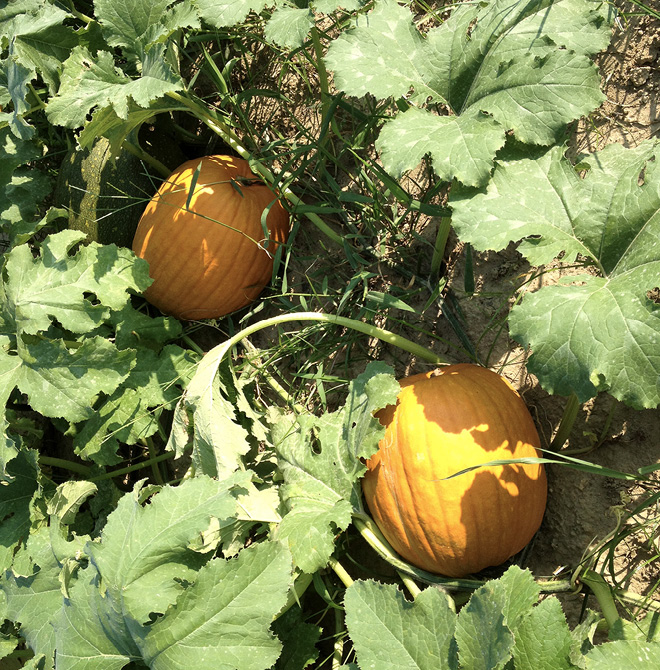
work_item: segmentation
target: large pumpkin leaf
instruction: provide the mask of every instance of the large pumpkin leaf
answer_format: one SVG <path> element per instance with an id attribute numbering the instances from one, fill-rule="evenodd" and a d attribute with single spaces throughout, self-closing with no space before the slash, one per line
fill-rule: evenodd
<path id="1" fill-rule="evenodd" d="M 13 111 L 0 113 L 0 120 L 7 121 L 13 133 L 21 139 L 28 139 L 34 136 L 35 128 L 26 121 L 25 117 L 30 113 L 33 102 L 28 99 L 29 85 L 39 76 L 46 83 L 51 94 L 55 93 L 58 85 L 61 62 L 67 58 L 71 50 L 79 41 L 73 29 L 62 23 L 72 15 L 47 0 L 18 0 L 0 7 L 0 41 L 6 44 L 8 57 L 0 63 L 0 80 L 7 80 L 6 99 L 0 100 L 0 105 L 6 105 L 11 99 Z"/>
<path id="2" fill-rule="evenodd" d="M 284 483 L 279 492 L 288 511 L 278 528 L 277 537 L 289 543 L 296 564 L 305 572 L 312 573 L 326 565 L 334 548 L 334 534 L 337 529 L 345 530 L 350 523 L 353 511 L 362 511 L 362 506 L 359 479 L 366 469 L 360 459 L 369 457 L 375 452 L 384 429 L 373 415 L 377 410 L 395 402 L 400 387 L 386 364 L 372 363 L 351 384 L 345 405 L 339 410 L 317 417 L 310 415 L 299 415 L 293 421 L 282 420 L 275 425 L 273 438 Z"/>
<path id="3" fill-rule="evenodd" d="M 31 533 L 26 543 L 16 554 L 12 567 L 0 580 L 0 590 L 5 593 L 7 600 L 7 611 L 13 620 L 20 623 L 21 633 L 29 646 L 36 654 L 42 653 L 52 661 L 55 650 L 55 637 L 53 623 L 62 605 L 62 582 L 61 575 L 64 563 L 68 561 L 75 563 L 76 552 L 81 550 L 86 538 L 76 537 L 70 542 L 56 537 L 60 528 L 43 526 L 38 530 Z"/>
<path id="4" fill-rule="evenodd" d="M 61 64 L 68 56 L 71 50 L 78 42 L 74 29 L 63 24 L 66 19 L 72 16 L 62 8 L 46 0 L 39 0 L 35 2 L 11 2 L 0 11 L 0 36 L 9 40 L 9 53 L 13 62 L 19 63 L 25 68 L 31 70 L 35 77 L 37 71 L 48 85 L 50 92 L 54 93 L 59 82 L 59 71 Z"/>
<path id="5" fill-rule="evenodd" d="M 460 236 L 479 250 L 504 248 L 510 241 L 526 238 L 518 248 L 534 265 L 545 264 L 564 252 L 564 263 L 586 258 L 589 272 L 527 294 L 520 305 L 513 308 L 509 321 L 511 335 L 533 351 L 527 365 L 548 392 L 564 395 L 575 393 L 582 402 L 605 390 L 635 408 L 656 407 L 660 401 L 660 307 L 646 295 L 660 284 L 660 142 L 652 139 L 631 150 L 614 144 L 599 152 L 581 157 L 579 167 L 588 170 L 582 179 L 557 147 L 538 158 L 500 162 L 485 193 L 454 191 L 451 199 L 454 225 Z"/>
<path id="6" fill-rule="evenodd" d="M 4 567 L 11 565 L 14 553 L 18 545 L 29 533 L 31 524 L 30 515 L 30 504 L 34 495 L 39 491 L 39 468 L 37 460 L 37 451 L 22 449 L 8 464 L 5 472 L 0 472 L 0 517 L 3 521 L 0 525 L 0 565 Z"/>
<path id="7" fill-rule="evenodd" d="M 1 314 L 7 324 L 12 324 L 15 333 L 36 334 L 47 330 L 55 320 L 63 327 L 75 333 L 88 333 L 109 317 L 111 310 L 120 310 L 128 303 L 130 290 L 139 293 L 147 288 L 151 282 L 147 264 L 134 256 L 130 250 L 118 248 L 114 245 L 101 245 L 93 243 L 72 254 L 73 249 L 86 235 L 78 231 L 66 230 L 48 237 L 41 246 L 39 256 L 34 258 L 28 245 L 18 246 L 7 255 L 6 269 L 5 297 Z M 89 298 L 96 295 L 97 302 Z"/>
<path id="8" fill-rule="evenodd" d="M 143 661 L 151 668 L 242 668 L 257 670 L 271 667 L 280 653 L 280 644 L 268 628 L 284 604 L 292 577 L 290 555 L 284 546 L 273 542 L 263 542 L 243 551 L 233 560 L 207 559 L 191 548 L 199 534 L 206 530 L 212 518 L 231 518 L 236 514 L 237 496 L 249 485 L 250 473 L 242 472 L 222 481 L 199 477 L 185 481 L 177 487 L 165 487 L 144 503 L 150 491 L 138 488 L 121 499 L 116 510 L 110 514 L 100 541 L 87 543 L 90 565 L 80 572 L 71 586 L 55 623 L 58 668 L 83 670 L 121 668 L 130 660 Z M 155 623 L 148 616 L 153 612 Z"/>
<path id="9" fill-rule="evenodd" d="M 111 46 L 121 47 L 124 53 L 138 57 L 143 61 L 148 48 L 157 42 L 164 42 L 175 31 L 182 28 L 199 28 L 199 18 L 189 2 L 177 3 L 173 8 L 174 0 L 96 0 L 94 4 L 96 16 L 102 27 L 106 39 Z"/>
<path id="10" fill-rule="evenodd" d="M 353 96 L 371 94 L 379 98 L 405 98 L 410 108 L 385 124 L 376 144 L 386 169 L 396 175 L 415 167 L 425 154 L 429 154 L 439 178 L 449 181 L 455 178 L 468 185 L 483 185 L 487 181 L 496 151 L 504 144 L 505 133 L 512 130 L 519 141 L 546 146 L 557 141 L 567 123 L 595 109 L 602 101 L 599 73 L 587 56 L 605 48 L 610 38 L 605 7 L 585 0 L 519 0 L 513 3 L 508 0 L 460 4 L 453 8 L 448 19 L 423 35 L 415 25 L 411 12 L 393 0 L 379 0 L 372 11 L 356 18 L 355 27 L 339 36 L 329 47 L 326 64 L 334 71 L 337 88 Z"/>
<path id="11" fill-rule="evenodd" d="M 344 600 L 347 628 L 353 640 L 361 667 L 377 668 L 381 670 L 433 670 L 441 668 L 448 670 L 457 670 L 459 666 L 453 636 L 456 623 L 456 615 L 449 607 L 446 595 L 438 589 L 428 588 L 418 595 L 412 604 L 406 601 L 398 586 L 380 584 L 373 581 L 357 581 L 347 589 Z"/>
<path id="12" fill-rule="evenodd" d="M 643 642 L 627 640 L 617 640 L 605 645 L 600 645 L 591 650 L 587 656 L 586 670 L 619 670 L 623 668 L 630 670 L 645 670 L 649 668 L 657 667 L 660 663 L 660 642 Z"/>
<path id="13" fill-rule="evenodd" d="M 124 381 L 135 364 L 135 349 L 120 351 L 114 343 L 98 335 L 73 343 L 59 338 L 53 328 L 65 328 L 73 333 L 89 333 L 108 319 L 114 310 L 122 310 L 130 299 L 129 291 L 142 292 L 150 282 L 146 265 L 127 250 L 92 244 L 74 253 L 74 247 L 85 235 L 76 231 L 64 231 L 44 239 L 39 255 L 35 258 L 27 245 L 19 245 L 7 254 L 0 289 L 0 400 L 4 407 L 15 388 L 26 395 L 32 408 L 46 416 L 63 418 L 69 421 L 81 421 L 94 415 L 93 404 L 100 394 L 111 394 Z M 0 463 L 5 464 L 16 452 L 8 433 L 4 413 L 0 425 Z"/>
<path id="14" fill-rule="evenodd" d="M 123 616 L 145 624 L 151 611 L 162 614 L 181 592 L 183 580 L 192 579 L 205 560 L 200 554 L 191 550 L 190 546 L 200 533 L 207 529 L 211 516 L 220 519 L 236 516 L 236 496 L 250 484 L 250 473 L 242 472 L 220 482 L 202 476 L 189 480 L 178 487 L 167 486 L 149 499 L 149 504 L 144 505 L 145 492 L 139 487 L 121 499 L 115 511 L 110 514 L 100 542 L 89 543 L 86 549 L 110 596 L 116 597 Z"/>
<path id="15" fill-rule="evenodd" d="M 76 47 L 69 58 L 64 62 L 60 89 L 47 105 L 46 114 L 51 123 L 71 128 L 78 128 L 85 125 L 88 115 L 97 109 L 112 108 L 120 120 L 127 120 L 131 101 L 142 108 L 149 108 L 153 102 L 165 95 L 183 89 L 183 83 L 179 77 L 173 73 L 163 57 L 162 44 L 153 47 L 143 64 L 141 77 L 133 79 L 116 67 L 112 54 L 106 51 L 100 51 L 94 57 L 84 45 Z"/>
<path id="16" fill-rule="evenodd" d="M 529 571 L 511 566 L 500 579 L 490 581 L 476 591 L 458 615 L 448 605 L 447 595 L 434 588 L 426 588 L 409 603 L 395 585 L 385 585 L 372 581 L 357 581 L 347 589 L 344 601 L 347 627 L 354 644 L 360 667 L 372 667 L 381 670 L 427 670 L 465 668 L 472 670 L 493 670 L 497 668 L 537 668 L 547 670 L 562 670 L 574 667 L 569 660 L 572 638 L 559 602 L 552 597 L 537 605 L 540 590 Z M 581 631 L 574 643 L 579 648 L 587 636 Z"/>
<path id="17" fill-rule="evenodd" d="M 164 410 L 173 408 L 194 370 L 197 363 L 197 356 L 174 345 L 168 345 L 158 354 L 150 349 L 142 348 L 137 350 L 135 366 L 122 384 L 75 433 L 72 445 L 78 454 L 101 465 L 109 465 L 121 460 L 116 453 L 119 443 L 132 444 L 151 436 L 158 431 L 160 414 Z"/>
<path id="18" fill-rule="evenodd" d="M 216 559 L 202 568 L 194 585 L 183 594 L 173 609 L 151 627 L 144 642 L 144 659 L 153 670 L 186 670 L 192 666 L 204 670 L 266 670 L 272 667 L 281 652 L 281 643 L 270 630 L 272 622 L 285 603 L 292 577 L 290 554 L 283 545 L 273 542 L 262 542 L 240 552 L 237 557 L 227 561 Z"/>
<path id="19" fill-rule="evenodd" d="M 44 173 L 34 168 L 34 161 L 41 156 L 37 143 L 21 140 L 14 136 L 8 127 L 0 129 L 0 229 L 7 237 L 10 248 L 28 240 L 32 235 L 49 222 L 60 211 L 51 209 L 41 220 L 35 219 L 39 205 L 51 190 L 51 182 Z"/>

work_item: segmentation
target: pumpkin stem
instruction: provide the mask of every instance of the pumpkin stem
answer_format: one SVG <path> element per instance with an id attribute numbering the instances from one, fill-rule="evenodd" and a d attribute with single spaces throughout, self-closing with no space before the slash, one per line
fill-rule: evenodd
<path id="1" fill-rule="evenodd" d="M 335 639 L 332 658 L 332 670 L 340 670 L 340 668 L 345 667 L 343 664 L 344 642 L 346 630 L 345 629 L 344 612 L 340 609 L 334 609 L 335 623 Z"/>
<path id="2" fill-rule="evenodd" d="M 340 562 L 333 556 L 331 556 L 328 564 L 346 587 L 347 588 L 353 584 L 353 580 L 349 574 Z"/>
<path id="3" fill-rule="evenodd" d="M 399 577 L 408 590 L 413 599 L 416 599 L 421 592 L 421 590 L 417 584 L 412 577 L 402 571 L 396 570 Z M 447 599 L 453 604 L 453 600 L 450 598 Z"/>
<path id="4" fill-rule="evenodd" d="M 353 514 L 353 524 L 365 540 L 380 556 L 400 573 L 406 574 L 424 583 L 432 585 L 442 590 L 447 594 L 448 602 L 452 599 L 448 592 L 449 589 L 459 591 L 468 591 L 475 590 L 484 584 L 484 580 L 452 579 L 444 578 L 413 566 L 403 560 L 396 554 L 371 518 L 365 514 Z M 451 607 L 455 607 L 452 600 Z"/>
<path id="5" fill-rule="evenodd" d="M 155 460 L 157 457 L 156 449 L 153 440 L 150 438 L 142 438 L 140 441 L 143 445 L 147 447 L 151 468 L 156 484 L 163 486 L 165 482 L 159 467 L 159 461 Z"/>
<path id="6" fill-rule="evenodd" d="M 172 171 L 157 159 L 150 155 L 137 145 L 125 140 L 121 147 L 152 167 L 165 178 L 169 177 Z"/>
<path id="7" fill-rule="evenodd" d="M 590 569 L 586 569 L 579 577 L 580 581 L 589 587 L 596 598 L 602 611 L 609 629 L 610 629 L 620 617 L 613 597 L 613 592 L 610 586 L 601 575 Z"/>
<path id="8" fill-rule="evenodd" d="M 130 466 L 110 471 L 100 475 L 87 478 L 91 481 L 95 482 L 109 479 L 148 467 L 152 466 L 156 463 L 174 458 L 176 454 L 174 451 L 169 451 L 158 455 Z M 40 461 L 42 460 L 40 456 Z"/>
<path id="9" fill-rule="evenodd" d="M 84 465 L 64 459 L 40 454 L 39 457 L 39 464 L 43 466 L 55 467 L 79 474 L 86 478 L 90 476 L 91 471 L 90 468 Z"/>

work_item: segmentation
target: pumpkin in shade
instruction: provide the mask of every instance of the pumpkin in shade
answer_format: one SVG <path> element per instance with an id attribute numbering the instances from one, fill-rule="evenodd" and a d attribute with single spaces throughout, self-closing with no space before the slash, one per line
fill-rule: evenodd
<path id="1" fill-rule="evenodd" d="M 459 364 L 402 379 L 396 406 L 387 406 L 376 415 L 387 429 L 377 452 L 367 462 L 368 469 L 362 481 L 364 495 L 371 514 L 382 533 L 396 551 L 410 563 L 427 571 L 451 577 L 462 577 L 502 563 L 525 547 L 539 528 L 544 514 L 547 492 L 545 472 L 542 464 L 512 464 L 482 467 L 448 479 L 451 475 L 476 465 L 496 460 L 538 457 L 539 439 L 533 420 L 521 397 L 503 377 L 479 365 Z"/>
<path id="2" fill-rule="evenodd" d="M 133 242 L 133 252 L 148 261 L 153 282 L 144 294 L 147 300 L 164 312 L 182 319 L 197 319 L 221 317 L 248 305 L 256 298 L 270 281 L 273 267 L 273 256 L 279 244 L 286 242 L 289 230 L 289 216 L 273 191 L 253 174 L 247 161 L 236 157 L 215 155 L 187 161 L 177 168 L 161 186 L 146 208 L 139 222 Z M 262 217 L 266 211 L 267 237 L 262 226 Z"/>

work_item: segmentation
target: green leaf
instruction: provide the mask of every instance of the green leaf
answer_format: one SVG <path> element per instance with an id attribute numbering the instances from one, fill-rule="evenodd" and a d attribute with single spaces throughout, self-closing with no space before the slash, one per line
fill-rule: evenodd
<path id="1" fill-rule="evenodd" d="M 108 322 L 115 328 L 115 343 L 119 349 L 136 348 L 149 348 L 157 351 L 168 342 L 178 339 L 183 330 L 181 322 L 174 318 L 165 316 L 151 317 L 135 309 L 129 303 L 119 311 L 113 311 Z"/>
<path id="2" fill-rule="evenodd" d="M 511 658 L 514 642 L 514 637 L 510 628 L 506 625 L 505 616 L 502 609 L 502 603 L 492 598 L 488 591 L 480 589 L 472 595 L 468 604 L 460 612 L 456 629 L 456 637 L 462 667 L 468 667 L 474 670 L 494 670 L 502 667 Z"/>
<path id="3" fill-rule="evenodd" d="M 303 571 L 311 573 L 326 565 L 334 546 L 334 535 L 337 529 L 346 529 L 350 523 L 352 512 L 362 510 L 361 491 L 359 479 L 366 469 L 360 459 L 369 457 L 375 452 L 384 429 L 373 415 L 377 410 L 395 402 L 400 387 L 388 365 L 370 362 L 365 371 L 351 383 L 345 405 L 340 410 L 317 417 L 309 415 L 299 415 L 293 423 L 284 420 L 275 425 L 273 439 L 281 472 L 285 481 L 280 490 L 282 499 L 288 511 L 278 528 L 277 537 L 289 543 L 295 562 Z"/>
<path id="4" fill-rule="evenodd" d="M 283 545 L 273 542 L 262 542 L 240 552 L 236 558 L 226 561 L 219 559 L 213 560 L 201 569 L 195 583 L 185 591 L 167 615 L 150 627 L 144 642 L 144 659 L 152 670 L 187 670 L 192 667 L 202 670 L 266 670 L 272 667 L 281 652 L 281 644 L 269 629 L 273 619 L 285 604 L 291 578 L 291 556 Z"/>
<path id="5" fill-rule="evenodd" d="M 190 8 L 183 6 L 173 11 L 169 8 L 176 0 L 96 0 L 95 4 L 96 16 L 103 28 L 103 32 L 109 45 L 123 47 L 125 51 L 144 54 L 148 46 L 158 41 L 166 39 L 176 29 L 182 27 L 198 26 L 196 16 L 190 12 Z M 181 20 L 185 12 L 186 18 Z"/>
<path id="6" fill-rule="evenodd" d="M 55 650 L 55 639 L 53 623 L 62 605 L 62 595 L 61 572 L 63 564 L 66 560 L 73 560 L 76 552 L 81 548 L 82 542 L 79 537 L 69 543 L 62 539 L 54 542 L 54 536 L 59 530 L 42 526 L 38 531 L 31 533 L 26 545 L 16 556 L 14 565 L 0 585 L 7 598 L 7 611 L 13 621 L 20 623 L 20 630 L 34 654 L 42 654 L 52 662 Z"/>
<path id="7" fill-rule="evenodd" d="M 179 77 L 173 74 L 164 60 L 156 58 L 150 60 L 150 66 L 144 68 L 142 76 L 137 79 L 131 79 L 115 66 L 113 57 L 108 51 L 101 51 L 95 57 L 84 47 L 76 47 L 69 58 L 64 62 L 60 89 L 47 105 L 46 114 L 51 123 L 71 128 L 84 127 L 88 116 L 93 110 L 111 107 L 120 119 L 127 120 L 131 101 L 142 108 L 149 108 L 154 101 L 168 93 L 181 90 L 183 84 Z"/>
<path id="8" fill-rule="evenodd" d="M 515 631 L 515 642 L 513 654 L 516 668 L 534 668 L 534 670 L 568 670 L 575 667 L 569 660 L 572 642 L 572 637 L 559 601 L 555 597 L 550 597 L 538 604 L 521 623 Z"/>
<path id="9" fill-rule="evenodd" d="M 586 669 L 591 670 L 620 670 L 624 668 L 628 670 L 645 670 L 660 666 L 660 643 L 656 642 L 643 643 L 638 641 L 620 640 L 596 647 L 587 654 L 587 662 Z"/>
<path id="10" fill-rule="evenodd" d="M 121 670 L 129 661 L 140 661 L 141 654 L 125 628 L 125 623 L 117 610 L 113 610 L 111 600 L 102 597 L 100 579 L 92 564 L 79 571 L 76 580 L 69 589 L 67 598 L 64 602 L 54 622 L 58 670 Z"/>
<path id="11" fill-rule="evenodd" d="M 212 26 L 218 28 L 232 26 L 243 22 L 250 12 L 260 13 L 267 4 L 276 4 L 267 0 L 191 0 L 199 12 L 202 19 Z"/>
<path id="12" fill-rule="evenodd" d="M 607 10 L 584 0 L 559 0 L 550 4 L 542 0 L 509 2 L 504 0 L 454 6 L 449 18 L 423 35 L 415 25 L 411 11 L 394 0 L 379 0 L 372 11 L 356 18 L 354 28 L 343 33 L 330 44 L 326 60 L 339 89 L 357 97 L 369 93 L 379 98 L 405 98 L 412 107 L 385 124 L 376 144 L 386 169 L 396 176 L 415 167 L 426 153 L 430 154 L 434 168 L 442 179 L 449 181 L 454 178 L 467 185 L 485 185 L 492 167 L 495 153 L 503 144 L 506 131 L 512 131 L 520 142 L 548 145 L 558 140 L 567 123 L 595 109 L 603 100 L 598 72 L 588 56 L 606 47 L 609 37 Z"/>
<path id="13" fill-rule="evenodd" d="M 131 250 L 118 248 L 114 245 L 101 245 L 92 243 L 72 254 L 71 249 L 85 237 L 83 232 L 66 230 L 49 236 L 41 245 L 39 257 L 34 258 L 28 245 L 22 245 L 9 252 L 6 263 L 6 311 L 12 315 L 17 333 L 33 334 L 47 330 L 55 318 L 65 328 L 76 333 L 90 332 L 109 316 L 110 309 L 120 310 L 128 303 L 130 290 L 138 293 L 146 289 L 150 283 L 147 263 L 135 257 Z M 93 303 L 88 294 L 93 294 L 100 302 Z"/>
<path id="14" fill-rule="evenodd" d="M 660 401 L 660 308 L 645 296 L 657 285 L 660 272 L 660 253 L 657 242 L 660 232 L 660 171 L 658 161 L 660 143 L 651 139 L 633 150 L 612 144 L 600 152 L 578 159 L 588 173 L 581 179 L 568 161 L 563 158 L 559 147 L 536 159 L 501 161 L 485 193 L 455 191 L 449 201 L 454 211 L 452 222 L 460 237 L 480 250 L 504 248 L 511 240 L 525 239 L 518 248 L 534 265 L 547 263 L 564 251 L 564 262 L 572 262 L 578 254 L 587 260 L 594 273 L 565 277 L 562 284 L 544 287 L 525 296 L 521 304 L 512 309 L 509 320 L 511 336 L 533 351 L 527 366 L 548 392 L 567 396 L 574 392 L 582 403 L 603 389 L 635 408 L 656 407 Z"/>
<path id="15" fill-rule="evenodd" d="M 20 356 L 0 354 L 0 375 L 9 390 L 15 387 L 27 395 L 32 409 L 46 416 L 66 419 L 70 421 L 80 421 L 93 415 L 92 406 L 100 393 L 112 393 L 127 376 L 135 361 L 134 351 L 118 351 L 110 341 L 100 337 L 94 337 L 84 341 L 82 345 L 71 352 L 62 340 L 37 340 L 23 343 L 20 349 Z"/>
<path id="16" fill-rule="evenodd" d="M 446 102 L 443 94 L 433 83 L 435 68 L 425 39 L 415 26 L 409 9 L 391 0 L 380 0 L 368 14 L 356 16 L 355 27 L 331 43 L 326 59 L 327 63 L 335 72 L 335 83 L 338 88 L 353 96 L 362 96 L 368 93 L 382 99 L 390 97 L 396 98 L 407 95 L 411 87 L 415 87 L 415 97 L 429 97 L 436 102 Z"/>
<path id="17" fill-rule="evenodd" d="M 146 122 L 150 120 L 157 114 L 167 113 L 175 111 L 184 111 L 184 107 L 166 97 L 152 102 L 148 108 L 144 108 L 129 99 L 125 116 L 120 118 L 113 107 L 106 107 L 95 112 L 92 118 L 84 127 L 79 136 L 79 144 L 84 149 L 91 149 L 99 137 L 106 137 L 110 143 L 110 152 L 114 155 L 121 153 L 123 142 Z M 156 183 L 154 189 L 158 188 Z"/>
<path id="18" fill-rule="evenodd" d="M 283 546 L 268 541 L 240 552 L 236 560 L 212 559 L 195 549 L 199 536 L 207 530 L 211 521 L 235 519 L 239 497 L 252 489 L 249 472 L 241 472 L 222 482 L 203 477 L 186 480 L 176 487 L 167 486 L 159 491 L 138 485 L 132 493 L 124 495 L 108 518 L 100 539 L 85 545 L 90 565 L 79 572 L 69 587 L 55 624 L 58 669 L 101 670 L 120 668 L 130 661 L 143 661 L 153 668 L 189 668 L 191 663 L 200 670 L 235 667 L 254 669 L 272 667 L 281 647 L 268 628 L 277 612 L 284 606 L 292 579 L 290 554 Z M 225 665 L 221 659 L 232 659 Z"/>
<path id="19" fill-rule="evenodd" d="M 93 482 L 85 481 L 77 481 L 71 480 L 65 482 L 58 486 L 55 495 L 48 501 L 47 512 L 48 514 L 57 518 L 61 524 L 66 525 L 72 524 L 80 507 L 86 500 L 89 496 L 93 495 L 98 491 L 97 487 Z"/>
<path id="20" fill-rule="evenodd" d="M 173 428 L 166 448 L 175 450 L 178 457 L 188 445 L 190 421 L 191 417 L 194 428 L 192 451 L 193 468 L 196 472 L 219 477 L 226 476 L 242 466 L 242 458 L 250 449 L 247 432 L 237 421 L 235 408 L 228 398 L 228 391 L 216 375 L 220 359 L 208 355 L 202 358 L 175 411 Z"/>
<path id="21" fill-rule="evenodd" d="M 459 614 L 456 629 L 456 638 L 462 667 L 469 667 L 475 670 L 501 668 L 511 657 L 514 646 L 514 635 L 538 599 L 540 591 L 531 574 L 515 566 L 511 566 L 500 579 L 488 582 L 473 593 L 468 603 Z"/>
<path id="22" fill-rule="evenodd" d="M 315 13 L 332 13 L 341 7 L 348 11 L 357 9 L 363 4 L 362 0 L 323 0 L 313 3 L 296 4 L 285 0 L 192 0 L 203 20 L 212 26 L 220 28 L 242 24 L 250 12 L 260 14 L 266 6 L 275 8 L 265 25 L 265 37 L 288 50 L 302 47 L 315 21 Z"/>
<path id="23" fill-rule="evenodd" d="M 344 599 L 347 627 L 354 644 L 360 667 L 382 670 L 458 670 L 458 665 L 453 635 L 456 619 L 455 613 L 449 608 L 446 595 L 434 588 L 427 588 L 416 597 L 413 603 L 406 601 L 401 592 L 395 585 L 386 585 L 371 581 L 356 581 L 347 589 Z"/>
<path id="24" fill-rule="evenodd" d="M 284 6 L 275 11 L 266 25 L 265 32 L 266 38 L 283 47 L 291 49 L 302 47 L 305 41 L 306 37 L 314 23 L 314 16 L 310 9 Z"/>
<path id="25" fill-rule="evenodd" d="M 480 184 L 483 180 L 483 175 L 491 172 L 494 154 L 505 144 L 505 130 L 495 119 L 480 112 L 474 115 L 468 114 L 461 116 L 437 116 L 414 106 L 397 116 L 383 127 L 376 144 L 384 163 L 392 174 L 399 175 L 417 166 L 432 146 L 432 165 L 439 179 L 450 182 L 454 176 L 467 184 Z"/>
<path id="26" fill-rule="evenodd" d="M 319 651 L 316 647 L 322 632 L 322 627 L 303 621 L 302 607 L 293 606 L 274 622 L 273 629 L 283 644 L 283 650 L 275 665 L 273 670 L 302 670 L 308 667 L 318 659 Z"/>
<path id="27" fill-rule="evenodd" d="M 37 452 L 30 450 L 21 450 L 6 464 L 6 472 L 0 473 L 0 518 L 2 522 L 0 526 L 0 567 L 7 568 L 11 565 L 14 552 L 20 541 L 26 538 L 30 529 L 30 504 L 33 497 L 39 490 Z"/>
<path id="28" fill-rule="evenodd" d="M 39 149 L 35 143 L 24 141 L 15 137 L 8 127 L 0 129 L 0 228 L 9 237 L 10 247 L 27 240 L 20 237 L 30 236 L 47 222 L 53 215 L 48 215 L 47 221 L 40 223 L 33 222 L 39 205 L 51 190 L 51 182 L 45 174 L 27 165 L 40 157 Z"/>
<path id="29" fill-rule="evenodd" d="M 27 68 L 14 60 L 10 58 L 2 62 L 2 71 L 7 83 L 7 88 L 14 108 L 12 113 L 3 113 L 3 120 L 7 118 L 8 126 L 16 137 L 26 141 L 32 139 L 36 129 L 25 120 L 24 115 L 31 109 L 27 97 L 31 81 L 36 77 L 36 73 L 33 69 Z"/>
<path id="30" fill-rule="evenodd" d="M 249 484 L 249 473 L 242 472 L 227 480 L 219 482 L 206 477 L 198 477 L 184 482 L 177 487 L 166 486 L 144 506 L 142 490 L 138 488 L 123 497 L 114 511 L 109 515 L 100 543 L 89 543 L 86 549 L 102 580 L 109 597 L 115 598 L 122 618 L 145 624 L 151 612 L 163 613 L 182 590 L 181 581 L 193 579 L 201 564 L 200 555 L 187 547 L 208 525 L 211 517 L 222 519 L 234 516 L 236 511 L 236 495 Z"/>
<path id="31" fill-rule="evenodd" d="M 78 39 L 73 29 L 62 22 L 72 15 L 50 2 L 42 0 L 34 3 L 12 3 L 17 7 L 11 18 L 4 18 L 0 23 L 0 34 L 11 40 L 10 57 L 22 67 L 35 73 L 39 73 L 48 86 L 50 93 L 54 94 L 57 88 L 61 64 L 68 56 L 71 50 L 77 44 Z"/>
<path id="32" fill-rule="evenodd" d="M 160 354 L 145 348 L 137 349 L 136 364 L 120 387 L 96 409 L 94 415 L 85 421 L 75 433 L 73 447 L 79 455 L 86 459 L 90 459 L 101 465 L 113 464 L 121 460 L 116 454 L 119 443 L 133 444 L 154 434 L 159 428 L 158 419 L 163 409 L 171 409 L 180 397 L 196 366 L 197 358 L 192 352 L 188 352 L 175 345 L 167 345 Z"/>

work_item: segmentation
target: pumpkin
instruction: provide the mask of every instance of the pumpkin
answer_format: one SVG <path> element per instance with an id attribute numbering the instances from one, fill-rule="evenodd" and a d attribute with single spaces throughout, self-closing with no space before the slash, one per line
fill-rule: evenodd
<path id="1" fill-rule="evenodd" d="M 256 298 L 270 281 L 273 267 L 273 256 L 278 245 L 286 241 L 289 229 L 289 217 L 276 194 L 253 174 L 247 161 L 236 157 L 215 155 L 188 161 L 179 166 L 161 186 L 146 208 L 139 222 L 133 243 L 133 251 L 140 257 L 148 261 L 153 282 L 144 294 L 147 300 L 165 313 L 184 319 L 218 318 L 246 306 Z M 262 224 L 262 216 L 266 211 L 267 241 Z"/>
<path id="2" fill-rule="evenodd" d="M 532 417 L 519 394 L 503 377 L 479 365 L 459 364 L 402 379 L 396 406 L 388 406 L 376 415 L 386 428 L 378 450 L 367 462 L 367 471 L 362 481 L 364 496 L 371 514 L 382 533 L 396 551 L 411 564 L 430 572 L 452 577 L 461 577 L 504 562 L 525 547 L 539 528 L 544 514 L 547 494 L 546 475 L 542 464 L 515 464 L 481 467 L 455 477 L 449 476 L 473 466 L 496 460 L 537 457 L 540 441 Z"/>

